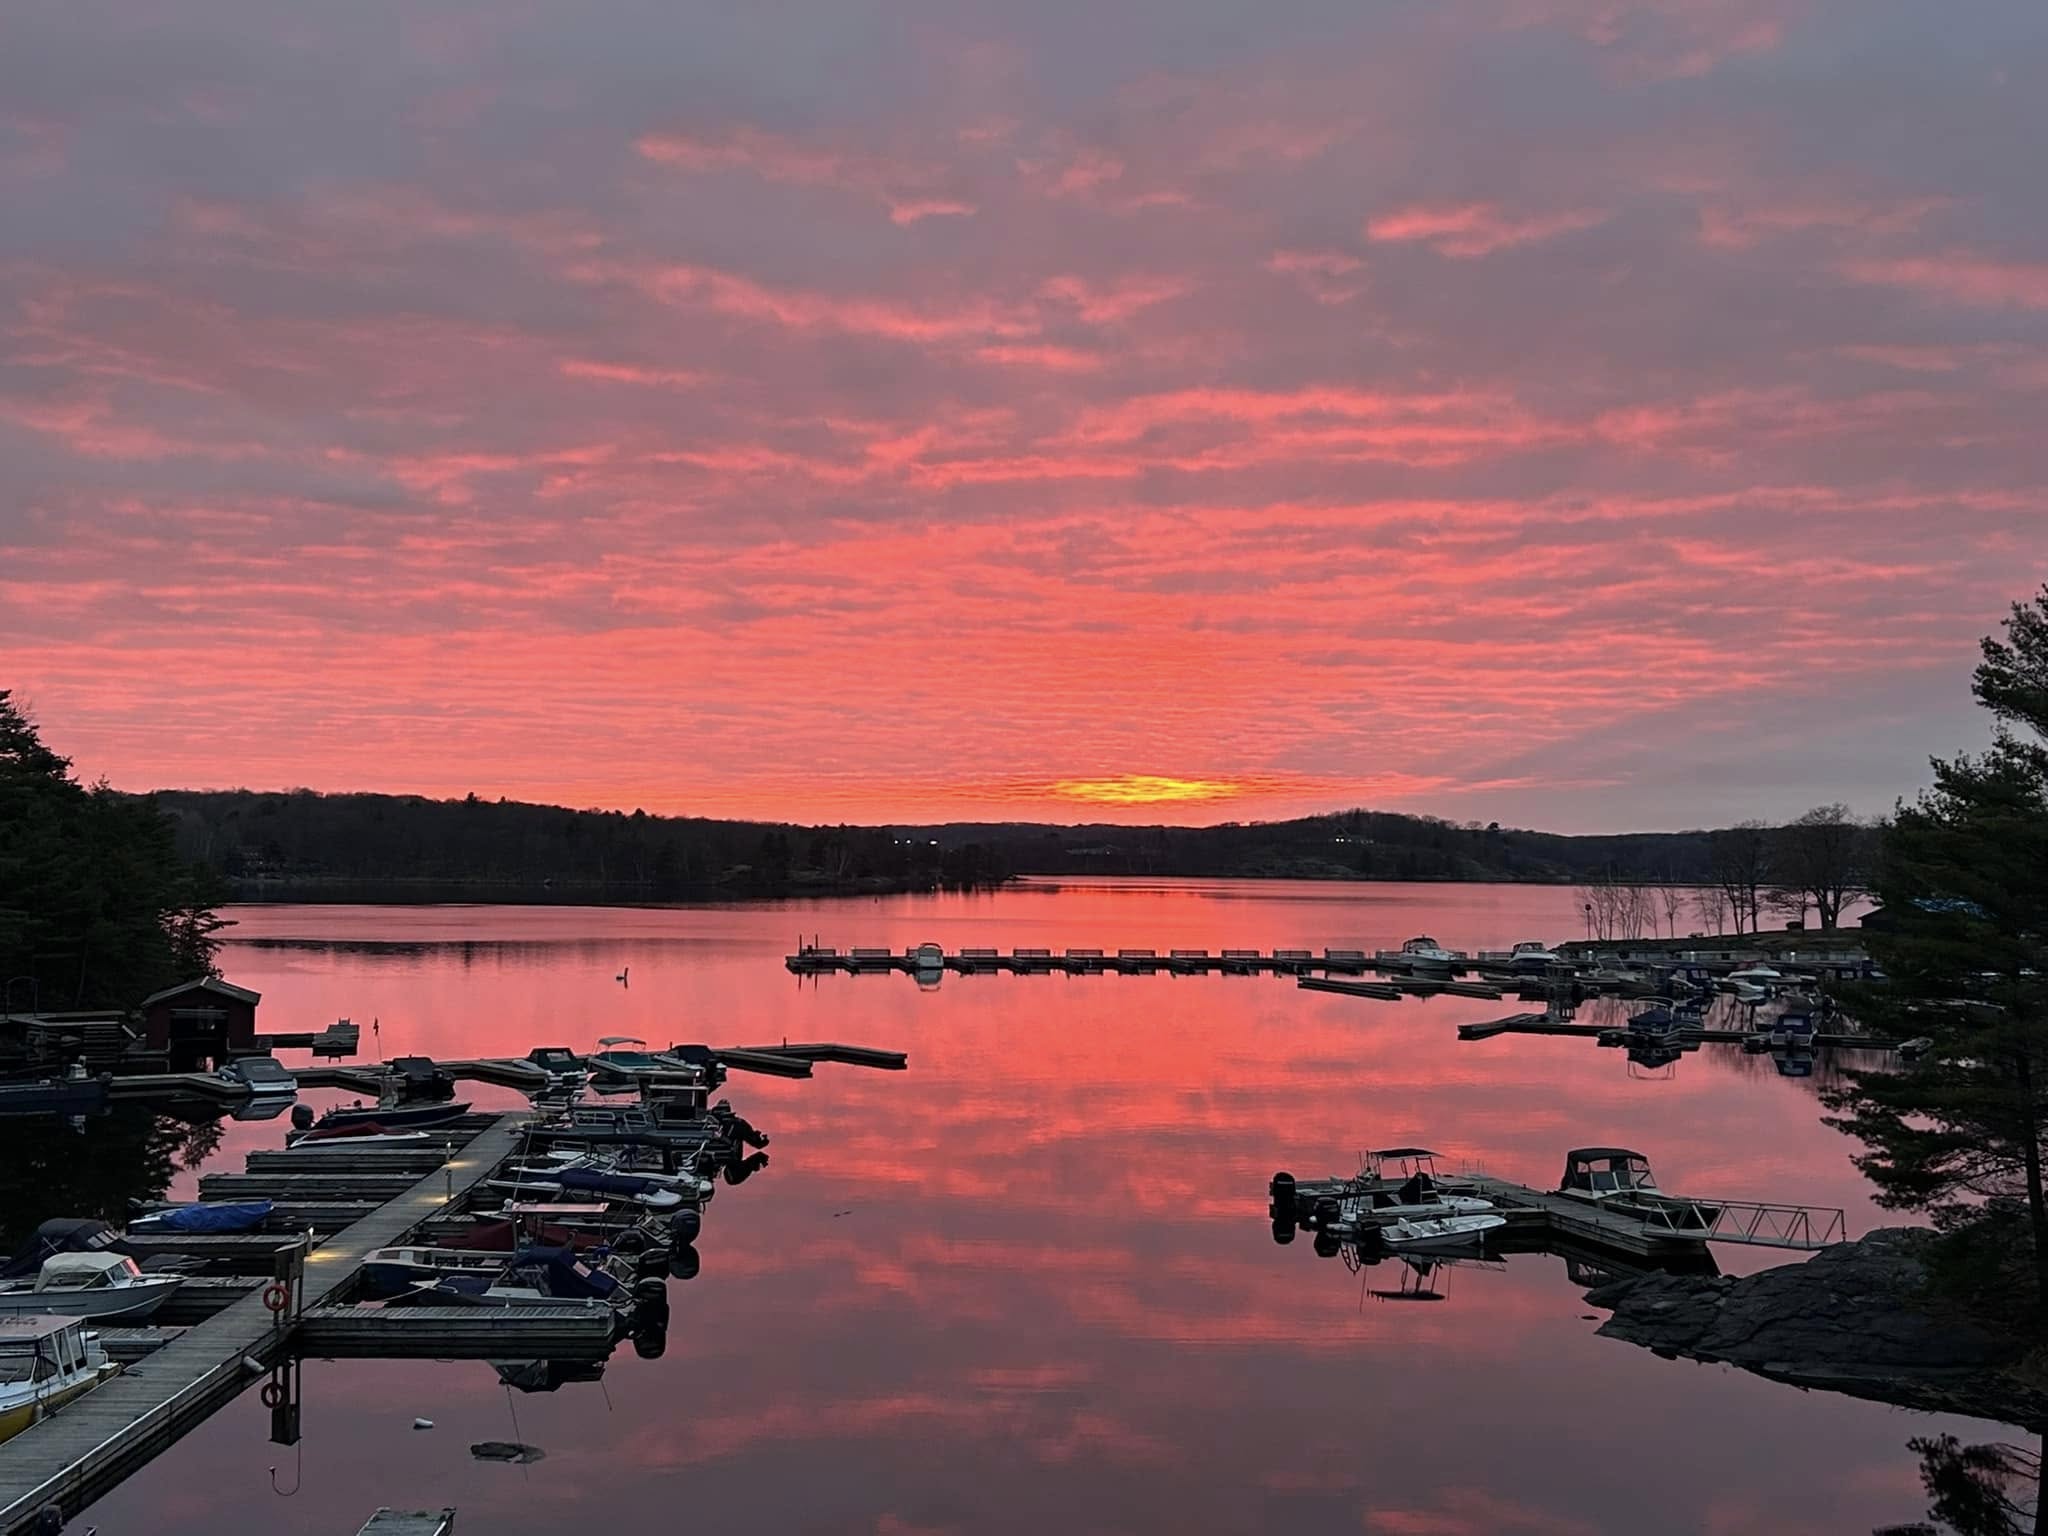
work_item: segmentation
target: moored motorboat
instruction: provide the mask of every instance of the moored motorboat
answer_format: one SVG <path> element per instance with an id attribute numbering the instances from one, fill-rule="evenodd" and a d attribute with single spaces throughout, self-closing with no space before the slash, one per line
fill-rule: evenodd
<path id="1" fill-rule="evenodd" d="M 1779 1015 L 1769 1023 L 1769 1044 L 1774 1048 L 1797 1047 L 1812 1047 L 1817 1033 L 1821 1009 L 1820 1000 L 1808 994 L 1789 994 Z"/>
<path id="2" fill-rule="evenodd" d="M 21 1314 L 0 1318 L 0 1441 L 4 1441 L 118 1372 L 119 1366 L 109 1361 L 96 1338 L 87 1332 L 83 1318 L 42 1314 Z"/>
<path id="3" fill-rule="evenodd" d="M 129 1222 L 130 1230 L 150 1233 L 231 1234 L 253 1231 L 272 1215 L 273 1203 L 267 1200 L 236 1202 L 206 1202 L 164 1207 L 136 1217 Z"/>
<path id="4" fill-rule="evenodd" d="M 1721 1214 L 1719 1205 L 1665 1194 L 1658 1188 L 1646 1158 L 1640 1153 L 1619 1147 L 1588 1147 L 1569 1151 L 1558 1193 L 1646 1223 L 1663 1235 L 1707 1239 Z"/>
<path id="5" fill-rule="evenodd" d="M 103 1322 L 141 1323 L 150 1316 L 184 1283 L 181 1274 L 143 1274 L 134 1259 L 124 1254 L 100 1251 L 55 1253 L 44 1260 L 35 1278 L 0 1282 L 0 1314 L 67 1316 Z"/>
<path id="6" fill-rule="evenodd" d="M 1766 996 L 1785 978 L 1782 973 L 1763 962 L 1756 962 L 1729 972 L 1723 979 L 1729 990 L 1736 991 L 1740 995 L 1745 987 L 1756 989 Z"/>
<path id="7" fill-rule="evenodd" d="M 220 1069 L 219 1075 L 223 1080 L 247 1087 L 253 1099 L 280 1099 L 294 1097 L 298 1090 L 297 1078 L 271 1055 L 236 1057 Z"/>
<path id="8" fill-rule="evenodd" d="M 618 1307 L 631 1306 L 634 1294 L 603 1266 L 587 1263 L 568 1248 L 533 1248 L 522 1249 L 493 1273 L 451 1272 L 407 1292 L 401 1299 L 412 1304 L 514 1307 L 548 1305 L 579 1301 L 603 1303 Z"/>
<path id="9" fill-rule="evenodd" d="M 89 1075 L 81 1063 L 73 1063 L 63 1077 L 0 1083 L 0 1115 L 82 1115 L 100 1112 L 107 1108 L 111 1078 L 108 1074 Z"/>
<path id="10" fill-rule="evenodd" d="M 439 1103 L 356 1105 L 332 1109 L 315 1118 L 307 1105 L 293 1107 L 294 1141 L 421 1130 L 444 1126 L 465 1116 L 471 1107 L 468 1101 Z"/>
<path id="11" fill-rule="evenodd" d="M 630 1167 L 623 1161 L 624 1151 L 578 1151 L 562 1149 L 549 1153 L 542 1153 L 508 1170 L 516 1179 L 559 1182 L 557 1176 L 566 1172 L 620 1176 L 642 1181 L 655 1187 L 671 1189 L 688 1199 L 705 1199 L 716 1191 L 715 1181 L 690 1172 L 670 1172 Z"/>
<path id="12" fill-rule="evenodd" d="M 1482 1243 L 1485 1233 L 1506 1226 L 1506 1217 L 1498 1212 L 1477 1213 L 1398 1219 L 1379 1229 L 1380 1240 L 1391 1247 L 1412 1250 L 1469 1247 Z"/>
<path id="13" fill-rule="evenodd" d="M 1514 943 L 1510 952 L 1509 969 L 1517 974 L 1544 974 L 1567 963 L 1560 955 L 1541 942 L 1526 941 Z"/>
<path id="14" fill-rule="evenodd" d="M 1447 949 L 1425 934 L 1408 940 L 1396 951 L 1376 951 L 1374 964 L 1384 969 L 1403 970 L 1417 975 L 1448 976 L 1453 969 L 1465 965 L 1467 958 L 1463 953 Z"/>
<path id="15" fill-rule="evenodd" d="M 428 1148 L 441 1145 L 428 1131 L 382 1131 L 369 1124 L 358 1128 L 325 1136 L 305 1135 L 289 1141 L 285 1151 L 309 1154 L 341 1152 L 345 1153 L 373 1148 Z"/>
<path id="16" fill-rule="evenodd" d="M 415 1244 L 391 1246 L 370 1251 L 362 1262 L 361 1277 L 366 1293 L 374 1300 L 397 1296 L 451 1274 L 481 1274 L 493 1279 L 501 1274 L 516 1252 L 514 1245 L 498 1249 Z"/>
<path id="17" fill-rule="evenodd" d="M 572 1198 L 630 1202 L 654 1211 L 671 1210 L 684 1203 L 685 1195 L 680 1189 L 650 1176 L 601 1172 L 595 1169 L 567 1167 L 538 1172 L 515 1169 L 512 1177 L 488 1179 L 488 1185 L 522 1198 L 553 1193 Z"/>

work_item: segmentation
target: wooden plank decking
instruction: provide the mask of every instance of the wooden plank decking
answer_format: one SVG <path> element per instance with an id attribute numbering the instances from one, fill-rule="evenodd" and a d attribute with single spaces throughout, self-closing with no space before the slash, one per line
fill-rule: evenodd
<path id="1" fill-rule="evenodd" d="M 0 1445 L 0 1536 L 25 1530 L 42 1506 L 53 1501 L 72 1513 L 106 1487 L 168 1446 L 260 1374 L 283 1353 L 289 1334 L 266 1307 L 260 1293 L 249 1295 L 169 1342 L 141 1363 Z M 476 1186 L 516 1149 L 526 1117 L 507 1114 L 454 1153 L 452 1161 L 314 1249 L 306 1264 L 303 1303 L 308 1310 L 340 1295 L 369 1251 L 390 1244 Z"/>

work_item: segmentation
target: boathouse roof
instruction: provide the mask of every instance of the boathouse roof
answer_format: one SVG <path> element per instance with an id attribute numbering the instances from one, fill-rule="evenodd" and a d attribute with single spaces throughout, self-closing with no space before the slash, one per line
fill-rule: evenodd
<path id="1" fill-rule="evenodd" d="M 237 986 L 218 977 L 208 976 L 181 983 L 155 993 L 144 999 L 139 1006 L 145 1009 L 159 1003 L 196 991 L 206 991 L 238 1001 L 251 1004 L 260 1002 L 261 993 Z"/>

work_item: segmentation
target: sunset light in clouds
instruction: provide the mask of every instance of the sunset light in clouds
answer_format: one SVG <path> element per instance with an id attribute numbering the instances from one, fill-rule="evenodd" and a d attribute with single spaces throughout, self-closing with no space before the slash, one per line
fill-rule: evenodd
<path id="1" fill-rule="evenodd" d="M 2048 11 L 2035 0 L 1473 0 L 1469 3 L 798 4 L 292 8 L 203 0 L 173 9 L 88 3 L 0 9 L 0 670 L 82 772 L 126 787 L 306 785 L 800 819 L 1246 819 L 1358 804 L 1571 829 L 1700 825 L 1838 800 L 1875 812 L 1925 781 L 1925 756 L 1976 740 L 1965 686 L 1977 638 L 2047 575 Z"/>

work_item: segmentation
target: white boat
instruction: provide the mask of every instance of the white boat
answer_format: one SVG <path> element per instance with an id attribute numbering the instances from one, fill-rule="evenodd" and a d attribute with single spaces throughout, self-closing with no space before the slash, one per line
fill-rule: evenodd
<path id="1" fill-rule="evenodd" d="M 1417 1146 L 1370 1150 L 1362 1155 L 1360 1172 L 1341 1186 L 1338 1221 L 1352 1231 L 1399 1220 L 1423 1220 L 1493 1211 L 1493 1202 L 1478 1196 L 1447 1191 L 1439 1180 L 1432 1151 Z"/>
<path id="2" fill-rule="evenodd" d="M 1506 1217 L 1496 1212 L 1477 1213 L 1397 1220 L 1380 1229 L 1381 1240 L 1390 1246 L 1405 1249 L 1437 1249 L 1473 1246 L 1481 1242 L 1485 1233 L 1506 1226 Z"/>
<path id="3" fill-rule="evenodd" d="M 688 1199 L 704 1199 L 716 1193 L 716 1181 L 686 1172 L 667 1173 L 625 1166 L 616 1152 L 611 1153 L 562 1148 L 537 1153 L 507 1170 L 516 1177 L 532 1181 L 560 1183 L 559 1174 L 566 1170 L 621 1174 L 677 1193 Z"/>
<path id="4" fill-rule="evenodd" d="M 401 1131 L 365 1134 L 321 1139 L 303 1139 L 293 1142 L 284 1150 L 297 1154 L 347 1153 L 368 1148 L 422 1148 L 441 1144 L 441 1140 L 424 1131 Z"/>
<path id="5" fill-rule="evenodd" d="M 632 1203 L 650 1211 L 670 1211 L 683 1204 L 686 1197 L 679 1189 L 655 1184 L 642 1175 L 618 1175 L 580 1170 L 560 1170 L 538 1173 L 530 1171 L 520 1175 L 516 1170 L 513 1178 L 489 1178 L 486 1186 L 505 1192 L 514 1199 L 560 1198 L 572 1201 L 594 1196 L 612 1202 Z"/>
<path id="6" fill-rule="evenodd" d="M 1557 966 L 1565 964 L 1564 958 L 1541 942 L 1526 941 L 1515 943 L 1512 947 L 1509 958 L 1509 968 L 1516 973 L 1529 974 L 1542 974 Z"/>
<path id="7" fill-rule="evenodd" d="M 143 1274 L 130 1256 L 103 1251 L 54 1253 L 44 1261 L 35 1279 L 0 1282 L 0 1314 L 60 1316 L 108 1322 L 140 1323 L 154 1313 L 182 1283 L 182 1275 Z"/>
<path id="8" fill-rule="evenodd" d="M 1760 1003 L 1768 999 L 1769 993 L 1766 987 L 1746 981 L 1731 981 L 1729 990 L 1737 1000 L 1746 1003 Z"/>
<path id="9" fill-rule="evenodd" d="M 1660 1190 L 1644 1155 L 1626 1148 L 1596 1147 L 1570 1150 L 1558 1193 L 1643 1222 L 1661 1235 L 1706 1241 L 1721 1216 L 1721 1208 L 1714 1204 L 1666 1194 Z"/>
<path id="10" fill-rule="evenodd" d="M 1446 949 L 1429 936 L 1418 936 L 1405 942 L 1398 951 L 1378 951 L 1375 955 L 1375 964 L 1383 968 L 1405 970 L 1417 974 L 1448 975 L 1454 967 L 1462 967 L 1468 958 L 1463 953 Z"/>
<path id="11" fill-rule="evenodd" d="M 116 1373 L 120 1367 L 108 1360 L 96 1338 L 87 1332 L 83 1320 L 75 1316 L 25 1314 L 0 1317 L 0 1442 L 7 1439 Z"/>
<path id="12" fill-rule="evenodd" d="M 1728 972 L 1724 979 L 1729 989 L 1742 996 L 1745 988 L 1755 989 L 1762 995 L 1768 995 L 1771 989 L 1784 980 L 1783 974 L 1766 964 L 1759 962 Z"/>
<path id="13" fill-rule="evenodd" d="M 930 974 L 941 974 L 944 969 L 944 952 L 942 946 L 936 943 L 927 942 L 917 945 L 910 953 L 910 959 L 914 970 L 919 973 Z"/>

